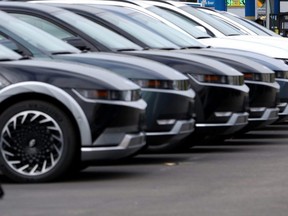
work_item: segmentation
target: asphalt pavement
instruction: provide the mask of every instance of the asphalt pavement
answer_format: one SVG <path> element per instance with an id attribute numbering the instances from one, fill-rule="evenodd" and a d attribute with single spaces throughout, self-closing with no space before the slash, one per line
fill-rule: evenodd
<path id="1" fill-rule="evenodd" d="M 40 184 L 18 184 L 12 183 L 0 175 L 0 180 L 5 193 L 4 197 L 0 202 L 0 216 L 74 216 L 78 215 L 97 216 L 207 216 L 288 216 L 288 124 L 270 126 L 264 129 L 251 132 L 220 144 L 216 143 L 204 146 L 197 146 L 186 152 L 174 154 L 163 154 L 141 155 L 129 160 L 108 165 L 90 167 L 83 171 L 73 178 L 60 182 Z"/>

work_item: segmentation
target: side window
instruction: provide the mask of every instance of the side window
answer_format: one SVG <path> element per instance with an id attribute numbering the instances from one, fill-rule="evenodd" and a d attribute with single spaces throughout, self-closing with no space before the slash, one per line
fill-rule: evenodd
<path id="1" fill-rule="evenodd" d="M 9 49 L 14 51 L 21 55 L 26 56 L 31 56 L 31 53 L 29 52 L 24 48 L 20 45 L 18 44 L 14 41 L 1 32 L 0 33 L 0 44 L 8 48 Z"/>
<path id="2" fill-rule="evenodd" d="M 38 28 L 60 39 L 70 38 L 71 37 L 75 37 L 72 34 L 60 28 L 56 25 L 41 18 L 32 16 L 31 15 L 21 14 L 17 14 L 13 13 L 15 14 L 10 14 L 17 18 Z"/>
<path id="3" fill-rule="evenodd" d="M 19 50 L 19 49 L 16 43 L 15 43 L 11 40 L 5 36 L 0 32 L 0 44 L 14 51 L 18 52 Z"/>

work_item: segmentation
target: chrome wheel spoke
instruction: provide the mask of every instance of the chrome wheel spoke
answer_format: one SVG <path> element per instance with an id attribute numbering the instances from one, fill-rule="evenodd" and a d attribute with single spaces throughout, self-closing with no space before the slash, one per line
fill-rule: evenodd
<path id="1" fill-rule="evenodd" d="M 2 140 L 3 144 L 8 145 L 6 146 L 11 147 L 10 143 L 7 141 L 6 140 L 6 139 L 2 137 Z"/>
<path id="2" fill-rule="evenodd" d="M 13 157 L 15 155 L 12 153 L 4 150 L 3 153 L 6 155 Z"/>
<path id="3" fill-rule="evenodd" d="M 53 138 L 59 141 L 61 141 L 62 137 L 56 136 L 57 135 L 52 135 Z"/>
<path id="4" fill-rule="evenodd" d="M 38 164 L 36 164 L 31 170 L 29 173 L 32 174 L 34 174 L 38 167 Z"/>
<path id="5" fill-rule="evenodd" d="M 30 122 L 32 122 L 40 116 L 39 113 L 38 115 L 34 115 L 30 120 Z"/>
<path id="6" fill-rule="evenodd" d="M 61 149 L 59 149 L 55 144 L 53 145 L 58 154 L 60 154 L 61 153 Z"/>
<path id="7" fill-rule="evenodd" d="M 18 169 L 18 170 L 23 172 L 23 171 L 29 167 L 29 164 L 27 164 L 23 166 Z"/>
<path id="8" fill-rule="evenodd" d="M 41 124 L 46 123 L 50 121 L 49 119 L 44 119 L 38 122 Z"/>
<path id="9" fill-rule="evenodd" d="M 50 153 L 51 164 L 54 165 L 55 163 L 55 161 L 52 153 Z"/>
<path id="10" fill-rule="evenodd" d="M 28 116 L 28 113 L 24 114 L 26 115 L 23 115 L 21 122 L 21 124 L 24 124 L 25 121 L 27 116 Z"/>
<path id="11" fill-rule="evenodd" d="M 9 128 L 5 128 L 7 129 L 3 132 L 5 133 L 5 131 L 10 138 L 11 136 Z"/>
<path id="12" fill-rule="evenodd" d="M 10 161 L 9 164 L 12 165 L 20 164 L 22 162 L 20 161 Z"/>
<path id="13" fill-rule="evenodd" d="M 41 172 L 44 173 L 45 172 L 47 168 L 46 169 L 47 164 L 47 160 L 45 160 L 42 166 Z"/>

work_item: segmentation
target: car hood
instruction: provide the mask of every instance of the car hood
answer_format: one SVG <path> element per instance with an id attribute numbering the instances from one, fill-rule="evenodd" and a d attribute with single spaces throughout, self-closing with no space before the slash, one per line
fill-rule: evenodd
<path id="1" fill-rule="evenodd" d="M 234 38 L 207 38 L 205 39 L 198 39 L 200 42 L 208 46 L 224 48 L 231 48 L 254 52 L 266 55 L 274 58 L 287 59 L 288 59 L 288 50 L 283 49 L 276 46 L 268 45 L 263 43 L 259 43 L 256 41 L 249 41 L 241 40 Z M 282 42 L 282 46 L 283 48 L 283 44 Z"/>
<path id="2" fill-rule="evenodd" d="M 264 65 L 274 71 L 288 71 L 288 66 L 284 61 L 279 59 L 275 59 L 271 57 L 257 53 L 253 52 L 240 50 L 236 49 L 222 48 L 207 48 L 208 51 L 225 53 L 237 55 L 248 58 Z"/>
<path id="3" fill-rule="evenodd" d="M 271 69 L 260 63 L 256 61 L 243 56 L 236 55 L 232 53 L 226 53 L 213 51 L 209 51 L 214 48 L 210 48 L 212 49 L 199 49 L 181 50 L 178 52 L 189 53 L 204 56 L 206 56 L 222 62 L 233 67 L 243 73 L 252 73 L 250 72 L 257 73 L 274 73 Z"/>
<path id="4" fill-rule="evenodd" d="M 242 74 L 237 70 L 225 64 L 207 57 L 196 55 L 181 53 L 177 51 L 155 51 L 151 50 L 149 51 L 139 51 L 131 52 L 131 54 L 151 59 L 156 58 L 154 59 L 158 61 L 168 65 L 185 74 L 187 73 L 196 74 L 214 74 L 232 76 L 241 76 Z"/>
<path id="5" fill-rule="evenodd" d="M 50 83 L 54 85 L 65 87 L 69 87 L 69 89 L 72 85 L 75 89 L 78 86 L 82 88 L 96 88 L 100 89 L 123 90 L 133 90 L 140 89 L 140 87 L 127 79 L 102 68 L 88 66 L 86 65 L 81 65 L 72 63 L 52 61 L 50 60 L 23 60 L 19 61 L 0 62 L 0 67 L 4 68 L 9 71 L 13 71 L 16 73 L 22 73 L 22 77 L 18 75 L 22 80 L 29 81 L 35 80 Z M 78 82 L 75 82 L 76 78 L 78 79 Z M 54 76 L 58 78 L 54 80 Z"/>
<path id="6" fill-rule="evenodd" d="M 240 35 L 238 36 L 230 36 L 229 39 L 233 39 L 238 40 L 252 42 L 266 45 L 273 46 L 283 49 L 288 51 L 288 48 L 285 48 L 287 47 L 282 45 L 288 43 L 288 38 L 280 37 L 263 36 L 251 35 Z"/>
<path id="7" fill-rule="evenodd" d="M 86 64 L 97 66 L 108 69 L 120 75 L 130 79 L 149 79 L 172 80 L 188 80 L 188 78 L 176 70 L 172 68 L 160 63 L 155 61 L 129 55 L 113 53 L 102 53 L 85 53 L 79 54 L 59 55 L 56 57 L 63 60 L 79 62 Z"/>

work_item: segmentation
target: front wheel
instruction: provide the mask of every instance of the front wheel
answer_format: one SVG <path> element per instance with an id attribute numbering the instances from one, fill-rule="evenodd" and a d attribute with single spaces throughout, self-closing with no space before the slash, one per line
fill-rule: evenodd
<path id="1" fill-rule="evenodd" d="M 72 164 L 77 158 L 77 142 L 76 133 L 68 115 L 56 106 L 46 102 L 38 100 L 30 100 L 17 103 L 5 110 L 0 116 L 0 168 L 4 175 L 17 182 L 42 182 L 54 180 L 64 175 L 71 168 Z"/>

